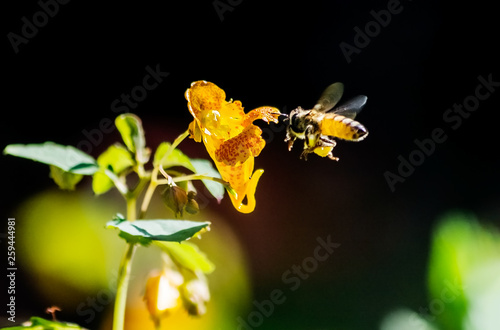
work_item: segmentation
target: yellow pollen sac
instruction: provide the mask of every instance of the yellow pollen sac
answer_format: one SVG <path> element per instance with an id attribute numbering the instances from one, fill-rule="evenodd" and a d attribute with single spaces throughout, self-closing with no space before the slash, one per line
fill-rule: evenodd
<path id="1" fill-rule="evenodd" d="M 326 157 L 333 149 L 333 147 L 318 147 L 314 149 L 314 153 L 322 157 Z"/>

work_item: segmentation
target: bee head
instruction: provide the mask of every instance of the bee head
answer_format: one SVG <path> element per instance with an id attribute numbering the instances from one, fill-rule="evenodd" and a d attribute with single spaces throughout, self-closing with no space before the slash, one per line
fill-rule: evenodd
<path id="1" fill-rule="evenodd" d="M 294 132 L 299 134 L 304 133 L 308 124 L 308 120 L 305 118 L 309 112 L 309 111 L 305 110 L 299 106 L 299 107 L 291 111 L 290 115 L 289 116 L 289 128 Z"/>

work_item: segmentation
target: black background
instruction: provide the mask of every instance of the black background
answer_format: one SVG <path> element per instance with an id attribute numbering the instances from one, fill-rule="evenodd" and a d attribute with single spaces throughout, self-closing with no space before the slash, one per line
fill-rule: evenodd
<path id="1" fill-rule="evenodd" d="M 338 163 L 312 155 L 307 162 L 299 160 L 300 144 L 288 153 L 280 126 L 272 126 L 266 148 L 256 160 L 256 167 L 266 171 L 258 186 L 256 211 L 250 215 L 238 214 L 226 199 L 220 206 L 212 204 L 211 209 L 224 215 L 243 241 L 250 257 L 255 299 L 265 299 L 273 288 L 282 286 L 281 273 L 311 254 L 318 237 L 330 236 L 341 245 L 333 261 L 322 264 L 317 273 L 264 323 L 261 329 L 276 328 L 276 324 L 294 323 L 299 328 L 328 328 L 336 324 L 342 329 L 374 329 L 388 310 L 403 304 L 415 310 L 426 304 L 425 271 L 431 229 L 438 216 L 451 209 L 464 209 L 478 214 L 483 220 L 498 223 L 499 179 L 498 128 L 498 88 L 455 131 L 443 119 L 444 112 L 474 93 L 480 76 L 500 82 L 498 67 L 498 13 L 492 2 L 401 1 L 402 10 L 348 62 L 339 45 L 344 42 L 354 45 L 355 27 L 362 29 L 375 18 L 369 13 L 387 8 L 388 1 L 279 1 L 243 0 L 220 18 L 212 1 L 107 3 L 74 1 L 60 6 L 59 12 L 15 53 L 7 35 L 12 32 L 20 35 L 24 16 L 30 20 L 41 7 L 35 0 L 3 4 L 3 75 L 2 147 L 10 143 L 39 143 L 49 140 L 64 144 L 76 145 L 86 138 L 82 131 L 96 129 L 103 118 L 115 118 L 110 103 L 142 82 L 148 66 L 170 73 L 133 111 L 142 118 L 150 146 L 172 139 L 185 130 L 191 119 L 183 94 L 193 80 L 210 80 L 225 90 L 228 97 L 242 101 L 247 111 L 262 105 L 273 105 L 287 112 L 298 106 L 312 107 L 322 90 L 333 81 L 345 83 L 345 99 L 361 94 L 369 96 L 367 105 L 357 119 L 371 131 L 367 139 L 359 143 L 340 142 L 334 150 Z M 25 160 L 3 156 L 1 162 L 4 175 L 4 219 L 25 198 L 52 185 L 45 167 Z M 435 128 L 444 129 L 447 139 L 402 183 L 397 183 L 393 193 L 383 176 L 386 170 L 398 175 L 398 155 L 406 158 L 416 147 L 413 139 L 428 139 Z M 187 141 L 187 154 L 206 158 L 203 146 Z M 118 137 L 115 132 L 104 136 L 105 142 L 91 150 L 94 157 Z"/>

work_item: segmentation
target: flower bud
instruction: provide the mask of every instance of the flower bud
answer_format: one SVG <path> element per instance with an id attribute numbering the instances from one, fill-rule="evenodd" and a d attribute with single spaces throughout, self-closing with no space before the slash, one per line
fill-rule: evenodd
<path id="1" fill-rule="evenodd" d="M 176 216 L 182 216 L 184 208 L 188 202 L 188 198 L 185 190 L 175 185 L 171 185 L 173 186 L 168 186 L 162 194 L 163 200 L 166 206 L 170 208 L 174 212 Z"/>
<path id="2" fill-rule="evenodd" d="M 199 206 L 196 200 L 195 201 L 196 194 L 197 193 L 193 191 L 189 191 L 187 195 L 188 201 L 185 207 L 186 212 L 187 212 L 191 214 L 197 214 L 199 211 Z"/>

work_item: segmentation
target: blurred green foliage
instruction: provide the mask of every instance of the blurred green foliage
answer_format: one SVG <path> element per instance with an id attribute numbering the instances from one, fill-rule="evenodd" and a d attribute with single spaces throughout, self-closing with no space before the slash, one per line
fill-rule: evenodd
<path id="1" fill-rule="evenodd" d="M 107 297 L 115 293 L 118 264 L 123 253 L 124 241 L 116 239 L 116 233 L 112 230 L 105 230 L 106 221 L 116 212 L 117 194 L 108 194 L 96 198 L 86 189 L 70 193 L 53 189 L 38 194 L 20 204 L 14 216 L 19 219 L 16 239 L 20 266 L 29 277 L 36 280 L 30 282 L 29 289 L 32 294 L 31 299 L 42 299 L 34 302 L 42 310 L 49 305 L 57 305 L 67 314 L 83 320 L 80 324 L 89 329 L 87 321 L 92 307 L 87 299 L 93 299 L 102 311 L 93 310 L 96 317 L 91 324 L 99 319 L 103 322 L 100 329 L 109 329 L 113 304 L 99 306 L 99 297 Z M 194 239 L 181 247 L 175 242 L 174 250 L 168 249 L 179 261 L 191 267 L 194 262 L 208 272 L 213 272 L 209 276 L 209 284 L 213 297 L 206 316 L 199 318 L 188 317 L 181 313 L 165 320 L 165 326 L 187 329 L 214 329 L 215 325 L 223 329 L 232 329 L 237 316 L 245 312 L 250 301 L 250 285 L 244 256 L 240 244 L 232 231 L 222 220 L 211 215 L 216 221 L 217 229 L 205 235 L 202 240 Z M 133 283 L 130 292 L 129 314 L 127 328 L 134 328 L 138 323 L 142 329 L 153 329 L 143 301 L 144 281 L 153 269 L 161 268 L 163 245 L 155 248 L 139 248 L 134 262 Z M 159 217 L 166 212 L 159 198 L 153 201 L 150 208 L 151 215 Z M 182 259 L 196 250 L 200 258 L 201 249 L 210 256 L 210 260 Z M 231 258 L 227 258 L 227 251 L 231 251 Z M 199 250 L 192 244 L 195 240 Z M 213 264 L 217 264 L 217 268 L 213 269 Z"/>
<path id="2" fill-rule="evenodd" d="M 461 212 L 454 212 L 441 217 L 433 231 L 430 256 L 428 267 L 428 282 L 429 300 L 426 306 L 420 306 L 416 312 L 405 309 L 395 311 L 385 318 L 381 326 L 381 330 L 412 329 L 427 330 L 435 329 L 446 330 L 498 330 L 500 325 L 500 234 L 496 228 L 480 223 L 476 217 L 470 214 Z"/>

